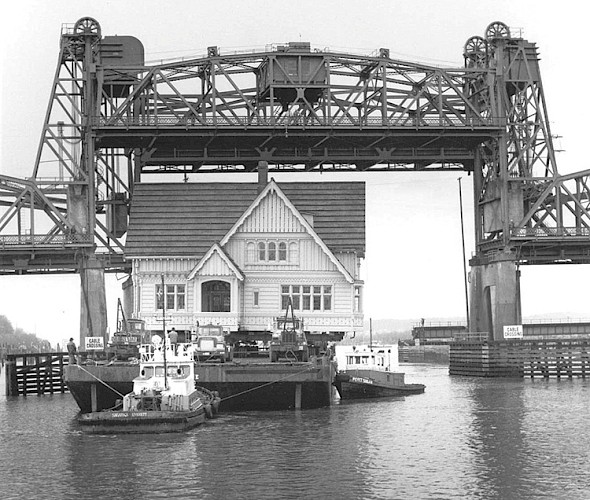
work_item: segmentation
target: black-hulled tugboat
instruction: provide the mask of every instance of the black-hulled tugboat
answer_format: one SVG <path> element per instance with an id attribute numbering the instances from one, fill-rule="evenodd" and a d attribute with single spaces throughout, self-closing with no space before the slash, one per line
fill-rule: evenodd
<path id="1" fill-rule="evenodd" d="M 114 409 L 79 414 L 78 421 L 86 431 L 97 433 L 158 433 L 183 431 L 199 425 L 216 413 L 220 400 L 216 394 L 195 385 L 194 345 L 185 343 L 173 344 L 157 342 L 152 344 L 142 345 L 140 349 L 140 375 L 133 380 L 133 391 L 125 395 L 120 405 Z"/>
<path id="2" fill-rule="evenodd" d="M 367 346 L 341 346 L 337 347 L 338 370 L 333 383 L 342 399 L 371 398 L 393 396 L 400 396 L 423 393 L 425 389 L 424 384 L 405 384 L 405 373 L 392 371 L 392 354 L 397 351 L 391 346 L 371 345 Z"/>

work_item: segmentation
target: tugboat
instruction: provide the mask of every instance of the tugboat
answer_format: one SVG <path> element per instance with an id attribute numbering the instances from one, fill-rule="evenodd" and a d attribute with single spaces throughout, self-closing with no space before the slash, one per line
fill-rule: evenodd
<path id="1" fill-rule="evenodd" d="M 367 346 L 341 346 L 337 347 L 338 371 L 335 376 L 334 383 L 341 399 L 374 398 L 392 396 L 400 396 L 423 393 L 425 389 L 424 384 L 405 384 L 405 373 L 391 371 L 393 346 L 379 346 L 371 344 Z"/>
<path id="2" fill-rule="evenodd" d="M 191 343 L 168 344 L 160 342 L 140 346 L 140 375 L 133 380 L 133 391 L 125 395 L 120 405 L 113 409 L 79 414 L 78 421 L 85 430 L 94 433 L 157 433 L 185 431 L 201 424 L 208 418 L 212 418 L 218 410 L 220 399 L 217 394 L 195 385 L 194 347 Z"/>

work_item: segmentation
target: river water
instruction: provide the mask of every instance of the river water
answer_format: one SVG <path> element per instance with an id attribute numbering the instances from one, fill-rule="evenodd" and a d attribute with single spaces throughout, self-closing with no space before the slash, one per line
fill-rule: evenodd
<path id="1" fill-rule="evenodd" d="M 6 398 L 2 373 L 0 404 L 0 499 L 137 499 L 141 498 L 258 499 L 554 499 L 590 499 L 590 379 L 556 380 L 473 379 L 449 376 L 447 365 L 402 365 L 408 383 L 425 383 L 425 394 L 369 401 L 338 402 L 328 408 L 300 411 L 227 413 L 184 434 L 99 436 L 82 433 L 75 422 L 77 407 L 70 394 Z"/>

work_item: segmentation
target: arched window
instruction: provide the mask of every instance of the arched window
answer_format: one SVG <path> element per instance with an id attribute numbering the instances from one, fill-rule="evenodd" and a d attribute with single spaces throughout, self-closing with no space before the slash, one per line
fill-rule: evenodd
<path id="1" fill-rule="evenodd" d="M 222 281 L 209 281 L 203 283 L 201 287 L 201 292 L 202 312 L 230 312 L 231 308 L 231 290 L 230 283 Z"/>
<path id="2" fill-rule="evenodd" d="M 276 259 L 276 243 L 272 242 L 271 241 L 268 245 L 268 260 L 271 261 L 275 261 Z"/>
<path id="3" fill-rule="evenodd" d="M 298 246 L 296 242 L 291 242 L 289 245 L 289 254 L 288 259 L 290 263 L 298 263 L 299 259 L 299 257 Z"/>
<path id="4" fill-rule="evenodd" d="M 266 261 L 266 244 L 263 242 L 259 242 L 258 245 L 258 260 L 263 262 Z"/>
<path id="5" fill-rule="evenodd" d="M 286 261 L 287 259 L 287 246 L 285 242 L 280 242 L 278 248 L 278 260 L 281 261 Z"/>
<path id="6" fill-rule="evenodd" d="M 250 263 L 254 263 L 256 260 L 256 246 L 254 242 L 248 242 L 246 247 L 247 257 L 247 262 Z"/>

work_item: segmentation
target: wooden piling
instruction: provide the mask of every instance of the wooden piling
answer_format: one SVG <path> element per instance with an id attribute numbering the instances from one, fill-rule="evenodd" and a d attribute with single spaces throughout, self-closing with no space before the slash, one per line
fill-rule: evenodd
<path id="1" fill-rule="evenodd" d="M 7 356 L 5 377 L 6 383 L 6 396 L 13 396 L 35 394 L 53 394 L 57 392 L 63 393 L 67 392 L 67 387 L 63 379 L 64 360 L 68 354 L 64 353 L 29 353 L 27 354 L 10 354 Z"/>
<path id="2" fill-rule="evenodd" d="M 573 340 L 511 341 L 461 341 L 453 342 L 450 346 L 450 357 L 449 374 L 454 375 L 489 377 L 518 377 L 567 378 L 580 377 L 585 378 L 590 369 L 590 339 L 575 339 Z"/>

